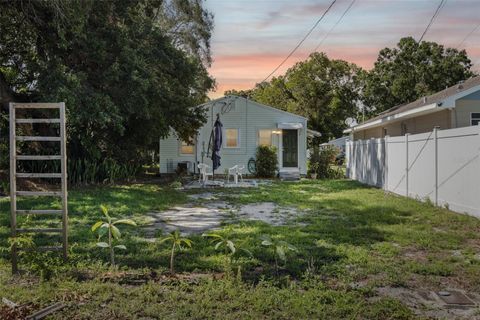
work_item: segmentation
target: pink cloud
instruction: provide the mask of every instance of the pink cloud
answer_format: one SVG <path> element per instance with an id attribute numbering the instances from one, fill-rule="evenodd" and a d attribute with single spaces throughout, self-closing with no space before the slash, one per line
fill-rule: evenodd
<path id="1" fill-rule="evenodd" d="M 241 17 L 231 10 L 226 11 L 222 17 L 230 16 L 234 18 L 224 19 L 218 29 L 219 35 L 213 45 L 214 62 L 209 72 L 217 79 L 218 89 L 211 96 L 218 96 L 228 89 L 249 89 L 266 77 L 283 59 L 320 14 L 324 12 L 330 1 L 313 1 L 311 2 L 296 3 L 272 1 L 268 6 L 263 2 L 248 2 L 240 7 L 249 6 L 249 13 Z M 406 36 L 420 37 L 436 7 L 435 1 L 389 1 L 363 0 L 356 3 L 345 18 L 328 37 L 319 50 L 326 52 L 329 57 L 355 63 L 365 69 L 370 69 L 376 60 L 379 50 L 385 47 L 394 47 L 400 38 Z M 480 8 L 480 2 L 459 0 L 455 4 L 448 2 L 427 34 L 425 40 L 441 43 L 448 47 L 455 47 L 480 21 L 477 13 Z M 350 1 L 338 1 L 326 18 L 302 46 L 275 75 L 284 74 L 287 69 L 299 61 L 305 60 L 326 32 L 347 6 Z M 480 29 L 464 42 L 461 49 L 466 48 L 471 60 L 480 65 Z M 475 67 L 478 71 L 480 66 Z"/>
<path id="2" fill-rule="evenodd" d="M 217 88 L 216 92 L 212 92 L 209 96 L 214 97 L 222 96 L 225 90 L 232 89 L 236 89 L 240 90 L 253 88 L 255 84 L 263 80 L 282 60 L 286 56 L 283 54 L 266 53 L 258 54 L 251 53 L 251 54 L 216 56 L 215 60 L 209 72 L 217 79 Z M 360 48 L 354 47 L 341 47 L 327 50 L 328 56 L 333 59 L 341 59 L 346 61 L 353 62 L 364 68 L 371 68 L 378 54 L 378 47 L 364 47 Z M 298 52 L 289 59 L 285 65 L 276 72 L 274 76 L 284 74 L 288 68 L 292 67 L 295 63 L 307 59 L 309 52 Z"/>

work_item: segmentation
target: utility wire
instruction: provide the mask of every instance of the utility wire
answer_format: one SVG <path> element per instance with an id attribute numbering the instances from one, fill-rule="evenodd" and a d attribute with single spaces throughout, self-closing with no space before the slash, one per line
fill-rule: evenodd
<path id="1" fill-rule="evenodd" d="M 479 23 L 475 26 L 476 27 L 472 29 L 462 40 L 456 47 L 458 48 L 456 49 L 460 49 L 460 48 L 469 37 L 480 27 L 480 23 Z"/>
<path id="2" fill-rule="evenodd" d="M 295 52 L 303 43 L 323 19 L 333 6 L 337 0 L 333 0 L 332 2 L 326 10 L 313 26 L 307 33 L 303 38 L 287 56 L 265 79 L 261 82 L 265 82 L 267 80 L 282 66 Z"/>
<path id="3" fill-rule="evenodd" d="M 340 23 L 347 13 L 351 8 L 355 2 L 357 0 L 352 0 L 350 4 L 343 13 L 340 17 L 332 27 L 324 36 L 318 44 L 313 51 L 314 52 L 316 52 L 318 49 L 323 43 L 331 33 L 337 26 Z"/>
<path id="4" fill-rule="evenodd" d="M 446 4 L 447 0 L 441 0 L 434 14 L 430 20 L 430 21 L 423 33 L 418 42 L 419 43 L 421 42 L 426 34 L 430 28 L 434 21 L 437 17 L 440 11 L 443 7 Z"/>

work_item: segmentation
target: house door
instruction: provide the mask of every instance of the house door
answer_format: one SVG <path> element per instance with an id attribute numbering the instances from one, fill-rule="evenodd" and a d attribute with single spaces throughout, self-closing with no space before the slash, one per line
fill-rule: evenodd
<path id="1" fill-rule="evenodd" d="M 287 129 L 282 129 L 282 138 L 283 150 L 282 157 L 283 167 L 298 167 L 298 134 L 297 130 Z"/>

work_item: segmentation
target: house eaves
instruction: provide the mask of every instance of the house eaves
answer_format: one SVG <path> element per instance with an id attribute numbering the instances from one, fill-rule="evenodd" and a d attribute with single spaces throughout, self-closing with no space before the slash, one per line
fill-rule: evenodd
<path id="1" fill-rule="evenodd" d="M 418 99 L 410 103 L 396 106 L 384 111 L 377 116 L 362 123 L 354 127 L 345 130 L 344 133 L 349 133 L 353 131 L 376 127 L 382 125 L 402 119 L 405 119 L 442 110 L 455 108 L 457 100 L 480 90 L 480 76 L 476 76 L 431 95 Z"/>
<path id="2" fill-rule="evenodd" d="M 440 111 L 447 109 L 447 108 L 440 106 L 436 103 L 426 105 L 418 108 L 409 110 L 395 114 L 383 117 L 384 118 L 377 119 L 373 121 L 361 124 L 351 128 L 349 128 L 343 131 L 345 133 L 351 133 L 352 131 L 363 130 L 377 127 L 392 123 L 397 121 L 411 118 L 432 113 Z"/>

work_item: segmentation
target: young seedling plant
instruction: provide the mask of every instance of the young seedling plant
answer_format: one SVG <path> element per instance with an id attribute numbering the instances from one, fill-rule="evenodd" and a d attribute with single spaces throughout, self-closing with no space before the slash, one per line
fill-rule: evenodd
<path id="1" fill-rule="evenodd" d="M 110 253 L 110 260 L 111 266 L 115 267 L 115 255 L 114 250 L 119 249 L 126 250 L 126 245 L 114 245 L 114 241 L 118 241 L 121 237 L 121 233 L 117 226 L 122 224 L 127 225 L 136 226 L 136 224 L 133 220 L 129 219 L 115 219 L 110 216 L 108 212 L 108 208 L 102 204 L 100 207 L 102 212 L 105 217 L 105 220 L 101 220 L 95 223 L 91 228 L 92 232 L 98 232 L 98 240 L 107 233 L 107 242 L 97 242 L 97 246 L 103 248 L 108 248 Z"/>
<path id="2" fill-rule="evenodd" d="M 182 249 L 182 245 L 184 245 L 190 248 L 192 247 L 193 242 L 189 239 L 181 236 L 179 230 L 174 230 L 176 231 L 173 231 L 167 236 L 161 239 L 160 238 L 159 244 L 165 243 L 166 242 L 170 242 L 171 244 L 170 266 L 170 272 L 173 276 L 174 272 L 174 264 L 175 250 L 178 249 L 178 250 Z"/>
<path id="3" fill-rule="evenodd" d="M 292 245 L 282 240 L 279 240 L 273 239 L 268 235 L 262 235 L 261 238 L 262 242 L 261 243 L 263 246 L 272 248 L 274 250 L 275 268 L 277 274 L 278 276 L 278 271 L 279 267 L 278 260 L 280 259 L 283 263 L 285 266 L 287 259 L 287 253 L 290 251 L 297 251 L 297 249 Z"/>
<path id="4" fill-rule="evenodd" d="M 232 240 L 231 240 L 229 236 L 223 236 L 219 234 L 215 233 L 203 233 L 202 237 L 210 238 L 212 244 L 216 244 L 214 245 L 215 250 L 223 250 L 227 254 L 228 258 L 228 264 L 230 268 L 235 255 L 240 251 L 247 253 L 247 255 L 252 256 L 251 252 L 243 248 L 241 248 Z M 240 274 L 240 267 L 239 265 L 237 273 Z"/>
<path id="5" fill-rule="evenodd" d="M 223 236 L 219 234 L 215 233 L 205 233 L 201 236 L 211 239 L 211 243 L 216 245 L 214 246 L 215 250 L 222 250 L 231 257 L 233 257 L 238 251 L 242 251 L 248 254 L 249 255 L 251 255 L 251 252 L 243 248 L 241 248 L 232 240 L 231 240 L 229 236 Z"/>

